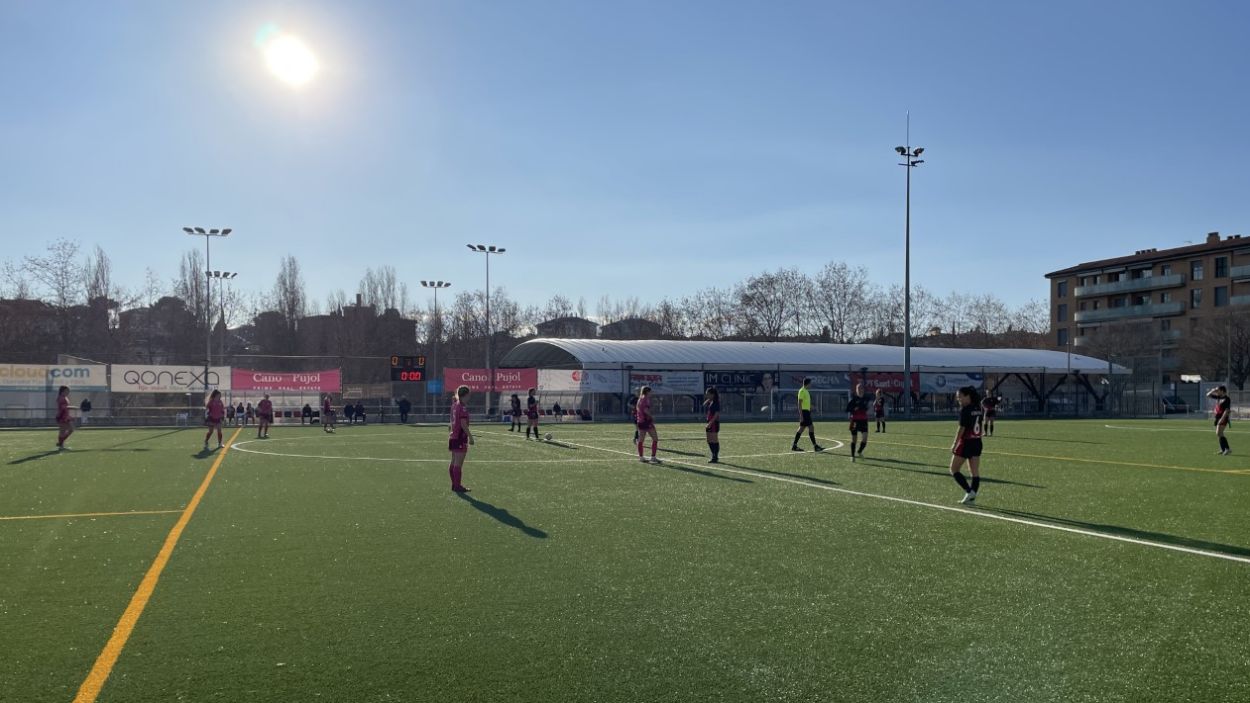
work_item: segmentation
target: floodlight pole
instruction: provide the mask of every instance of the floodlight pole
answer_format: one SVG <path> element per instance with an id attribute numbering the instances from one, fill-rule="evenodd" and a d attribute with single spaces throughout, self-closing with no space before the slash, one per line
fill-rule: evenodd
<path id="1" fill-rule="evenodd" d="M 491 254 L 499 255 L 505 253 L 506 249 L 492 245 L 474 245 L 470 244 L 466 246 L 472 251 L 486 255 L 486 290 L 485 297 L 486 345 L 486 368 L 489 378 L 489 388 L 486 398 L 486 412 L 488 416 L 495 389 L 495 373 L 492 365 L 493 337 L 490 318 L 490 281 L 489 274 L 490 270 L 489 263 Z"/>
<path id="2" fill-rule="evenodd" d="M 910 192 L 911 170 L 925 162 L 919 156 L 925 150 L 921 147 L 912 148 L 910 144 L 909 127 L 909 114 L 908 117 L 907 145 L 894 148 L 896 153 L 905 160 L 898 165 L 905 167 L 906 173 L 905 206 L 905 237 L 904 330 L 904 375 L 905 417 L 912 418 L 913 404 L 911 380 L 911 339 L 910 316 Z"/>
<path id="3" fill-rule="evenodd" d="M 206 272 L 204 300 L 206 331 L 206 351 L 204 367 L 204 386 L 205 402 L 207 402 L 210 391 L 209 377 L 211 362 L 211 252 L 210 244 L 212 237 L 227 237 L 232 232 L 232 228 L 214 229 L 205 230 L 201 227 L 182 227 L 183 232 L 192 236 L 204 236 L 206 244 Z"/>
<path id="4" fill-rule="evenodd" d="M 228 328 L 225 318 L 225 304 L 224 300 L 225 288 L 225 281 L 234 279 L 239 274 L 236 272 L 214 271 L 208 271 L 209 278 L 215 278 L 220 280 L 219 286 L 219 290 L 221 317 L 223 324 L 223 336 L 219 345 L 219 360 L 224 366 L 225 358 L 225 345 L 226 333 Z"/>
<path id="5" fill-rule="evenodd" d="M 429 365 L 434 369 L 438 369 L 437 363 L 439 359 L 438 355 L 439 345 L 441 338 L 441 318 L 439 317 L 438 298 L 438 290 L 450 287 L 452 283 L 444 281 L 431 281 L 423 280 L 419 282 L 423 288 L 429 288 L 434 290 L 434 326 L 433 330 L 434 342 L 434 363 Z"/>

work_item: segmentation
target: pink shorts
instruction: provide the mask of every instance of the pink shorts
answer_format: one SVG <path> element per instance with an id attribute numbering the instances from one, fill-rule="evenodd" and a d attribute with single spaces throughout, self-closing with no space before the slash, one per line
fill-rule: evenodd
<path id="1" fill-rule="evenodd" d="M 458 438 L 450 436 L 448 446 L 450 452 L 457 453 L 463 453 L 467 452 L 469 447 L 467 437 Z"/>

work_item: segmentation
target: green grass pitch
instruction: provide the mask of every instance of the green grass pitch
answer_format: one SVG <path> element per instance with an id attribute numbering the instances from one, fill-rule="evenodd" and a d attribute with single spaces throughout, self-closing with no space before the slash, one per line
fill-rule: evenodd
<path id="1" fill-rule="evenodd" d="M 556 442 L 525 442 L 505 426 L 480 426 L 465 469 L 466 497 L 449 492 L 445 428 L 344 427 L 331 436 L 317 429 L 278 427 L 265 442 L 246 429 L 223 459 L 99 696 L 101 702 L 662 701 L 1128 701 L 1250 701 L 1250 433 L 1233 426 L 1233 456 L 1220 457 L 1210 424 L 1197 421 L 1014 421 L 1007 417 L 987 441 L 978 506 L 965 509 L 946 469 L 955 422 L 892 423 L 887 434 L 871 433 L 866 459 L 851 464 L 844 421 L 817 423 L 827 454 L 788 452 L 793 425 L 725 424 L 721 468 L 709 467 L 699 424 L 661 424 L 661 466 L 638 464 L 626 425 L 549 426 Z M 0 431 L 0 701 L 72 701 L 150 565 L 218 455 L 200 453 L 202 431 L 85 429 L 72 436 L 72 452 L 53 455 L 54 431 Z"/>

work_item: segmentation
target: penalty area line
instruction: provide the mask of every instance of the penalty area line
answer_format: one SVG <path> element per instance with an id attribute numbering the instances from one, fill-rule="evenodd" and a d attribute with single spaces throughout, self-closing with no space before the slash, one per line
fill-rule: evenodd
<path id="1" fill-rule="evenodd" d="M 0 521 L 34 520 L 41 519 L 65 519 L 88 518 L 120 516 L 170 514 L 183 512 L 183 510 L 147 510 L 145 511 L 103 512 L 68 514 L 31 515 L 13 516 L 0 516 Z"/>
<path id="2" fill-rule="evenodd" d="M 1250 558 L 1216 551 L 1187 547 L 1144 539 L 1110 534 L 1089 529 L 1066 526 L 961 507 L 931 503 L 917 500 L 871 493 L 821 484 L 799 479 L 760 473 L 713 464 L 696 464 L 679 460 L 663 459 L 664 463 L 683 465 L 704 470 L 737 474 L 786 483 L 842 494 L 955 513 L 987 519 L 1107 540 L 1246 564 L 1250 564 Z M 633 457 L 630 452 L 565 442 L 571 445 L 599 451 Z"/>

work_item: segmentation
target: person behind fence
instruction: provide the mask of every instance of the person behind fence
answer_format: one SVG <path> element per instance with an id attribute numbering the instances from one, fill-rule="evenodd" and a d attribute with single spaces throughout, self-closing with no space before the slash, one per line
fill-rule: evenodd
<path id="1" fill-rule="evenodd" d="M 820 452 L 825 450 L 817 442 L 814 430 L 810 389 L 812 381 L 811 377 L 805 377 L 797 395 L 800 414 L 799 427 L 792 443 L 791 451 L 804 451 L 797 445 L 805 429 L 806 429 L 813 447 L 813 451 Z"/>
<path id="2" fill-rule="evenodd" d="M 858 433 L 863 433 L 863 438 L 858 443 L 858 454 L 862 457 L 868 441 L 868 401 L 864 394 L 864 387 L 862 383 L 856 385 L 853 394 L 850 398 L 846 407 L 849 418 L 851 438 L 850 448 L 852 460 L 856 458 L 857 450 L 856 445 Z"/>
<path id="3" fill-rule="evenodd" d="M 225 406 L 226 418 L 226 423 L 228 426 L 232 426 L 236 424 L 235 417 L 236 419 L 236 414 L 235 409 L 233 405 L 229 404 Z"/>
<path id="4" fill-rule="evenodd" d="M 267 439 L 269 430 L 274 418 L 274 409 L 269 394 L 264 394 L 263 399 L 258 403 L 257 408 L 258 423 L 257 436 L 260 439 Z"/>
<path id="5" fill-rule="evenodd" d="M 658 436 L 651 410 L 651 403 L 650 396 L 652 389 L 648 386 L 644 386 L 640 389 L 639 397 L 636 407 L 635 421 L 638 432 L 638 439 L 636 445 L 640 462 L 647 463 L 648 459 L 643 458 L 646 435 L 651 437 L 650 463 L 655 464 L 660 463 L 657 456 L 658 446 Z"/>
<path id="6" fill-rule="evenodd" d="M 401 423 L 407 423 L 409 414 L 411 411 L 411 402 L 404 396 L 401 397 L 397 404 L 399 410 Z"/>
<path id="7" fill-rule="evenodd" d="M 349 401 L 344 401 L 342 412 L 345 420 L 345 424 L 351 425 L 354 424 L 354 405 Z"/>
<path id="8" fill-rule="evenodd" d="M 628 397 L 626 401 L 627 414 L 631 421 L 636 417 L 636 408 L 638 400 L 637 396 L 631 393 Z M 635 423 L 635 427 L 632 442 L 637 443 L 639 439 L 639 432 Z"/>
<path id="9" fill-rule="evenodd" d="M 514 393 L 510 399 L 510 432 L 519 431 L 521 426 L 521 419 L 522 415 L 521 402 L 518 395 Z"/>
<path id="10" fill-rule="evenodd" d="M 994 427 L 997 408 L 1000 402 L 1000 398 L 995 395 L 993 391 L 989 391 L 985 397 L 981 400 L 981 409 L 983 414 L 984 432 L 985 436 L 992 436 L 994 433 Z"/>
<path id="11" fill-rule="evenodd" d="M 1231 413 L 1231 399 L 1225 386 L 1221 385 L 1208 392 L 1207 397 L 1215 400 L 1215 406 L 1213 410 L 1213 417 L 1220 448 L 1218 454 L 1223 455 L 1231 455 L 1231 450 L 1224 432 L 1230 423 Z"/>
<path id="12" fill-rule="evenodd" d="M 463 385 L 457 388 L 452 405 L 448 445 L 451 456 L 449 471 L 451 483 L 451 490 L 457 493 L 466 493 L 470 490 L 463 486 L 462 481 L 463 463 L 469 447 L 475 443 L 470 428 L 470 417 L 465 402 L 470 393 L 469 387 Z"/>
<path id="13" fill-rule="evenodd" d="M 70 390 L 68 386 L 60 386 L 58 390 L 57 409 L 55 420 L 58 426 L 58 435 L 56 447 L 57 451 L 64 451 L 70 449 L 64 444 L 74 431 L 74 424 L 70 412 L 70 401 L 69 396 Z"/>
<path id="14" fill-rule="evenodd" d="M 237 406 L 236 411 L 236 424 L 245 424 L 245 410 L 244 405 L 242 401 L 240 401 Z"/>
<path id="15" fill-rule="evenodd" d="M 205 422 L 208 428 L 205 438 L 203 448 L 205 452 L 209 451 L 209 442 L 215 430 L 218 450 L 223 447 L 222 423 L 225 417 L 225 407 L 219 390 L 213 390 L 206 406 L 206 413 Z"/>
<path id="16" fill-rule="evenodd" d="M 983 417 L 978 393 L 974 386 L 964 386 L 957 391 L 957 400 L 961 408 L 958 429 L 951 450 L 950 472 L 957 483 L 966 493 L 960 502 L 966 504 L 972 504 L 976 499 L 980 484 L 979 464 L 982 451 L 982 443 Z M 972 478 L 970 483 L 960 471 L 965 461 L 969 464 Z"/>
<path id="17" fill-rule="evenodd" d="M 879 433 L 886 433 L 886 398 L 883 390 L 878 388 L 875 393 L 875 398 L 873 404 L 873 408 L 876 424 L 875 431 Z"/>
<path id="18" fill-rule="evenodd" d="M 92 409 L 92 404 L 89 398 L 84 398 L 80 406 L 80 424 L 85 425 L 89 423 L 89 414 Z"/>
<path id="19" fill-rule="evenodd" d="M 706 416 L 707 423 L 705 427 L 706 439 L 711 455 L 710 463 L 714 464 L 719 463 L 719 455 L 720 445 L 719 440 L 720 418 L 720 406 L 718 390 L 714 387 L 708 387 L 705 391 L 705 399 L 703 405 Z"/>
<path id="20" fill-rule="evenodd" d="M 367 424 L 367 418 L 363 402 L 357 401 L 354 409 L 355 417 L 360 420 L 361 424 Z"/>
<path id="21" fill-rule="evenodd" d="M 313 412 L 312 408 L 310 404 L 306 403 L 303 407 L 301 413 L 301 425 L 306 424 L 306 423 L 310 424 Z"/>

